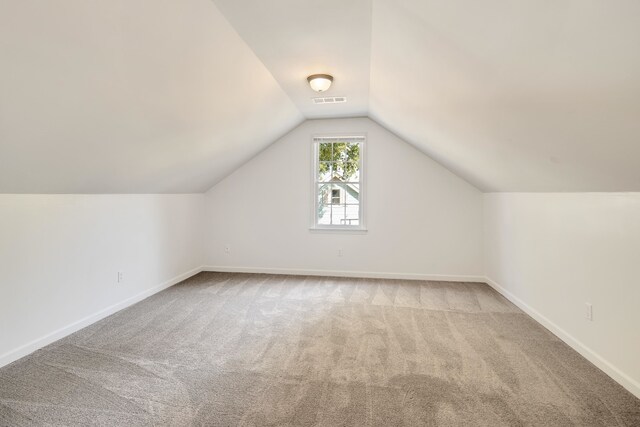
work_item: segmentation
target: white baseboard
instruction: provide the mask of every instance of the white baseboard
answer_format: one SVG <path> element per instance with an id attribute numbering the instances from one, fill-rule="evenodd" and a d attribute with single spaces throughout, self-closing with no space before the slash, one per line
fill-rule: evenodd
<path id="1" fill-rule="evenodd" d="M 257 273 L 265 274 L 286 275 L 320 276 L 343 277 L 368 278 L 414 280 L 445 281 L 459 282 L 484 282 L 486 278 L 482 276 L 462 275 L 419 274 L 358 271 L 328 270 L 294 269 L 284 268 L 252 267 L 218 266 L 205 266 L 202 271 L 218 272 Z"/>
<path id="2" fill-rule="evenodd" d="M 202 271 L 202 267 L 198 267 L 175 277 L 157 286 L 146 290 L 81 319 L 21 346 L 15 349 L 0 355 L 0 367 L 4 366 L 17 360 L 43 347 L 67 336 L 108 316 L 145 299 L 190 277 Z"/>
<path id="3" fill-rule="evenodd" d="M 505 297 L 571 347 L 618 383 L 637 397 L 640 398 L 640 383 L 627 375 L 615 366 L 560 327 L 516 296 L 501 286 L 489 277 L 485 277 L 485 281 L 494 289 Z"/>
<path id="4" fill-rule="evenodd" d="M 588 360 L 640 399 L 640 384 L 533 308 L 488 277 L 460 275 L 416 274 L 373 272 L 354 271 L 287 269 L 252 267 L 205 266 L 196 268 L 175 277 L 159 285 L 144 291 L 57 330 L 8 352 L 0 356 L 0 367 L 7 365 L 49 344 L 67 336 L 110 315 L 145 299 L 202 271 L 224 272 L 261 273 L 268 274 L 352 277 L 393 279 L 474 282 L 485 282 L 549 330 Z"/>

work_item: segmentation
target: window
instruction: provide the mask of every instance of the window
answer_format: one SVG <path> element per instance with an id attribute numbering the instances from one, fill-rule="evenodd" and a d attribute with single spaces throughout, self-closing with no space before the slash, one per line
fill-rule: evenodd
<path id="1" fill-rule="evenodd" d="M 331 190 L 332 194 L 332 199 L 331 204 L 340 204 L 340 199 L 341 201 L 340 194 L 340 189 L 333 189 Z"/>
<path id="2" fill-rule="evenodd" d="M 363 229 L 363 211 L 362 207 L 363 193 L 363 157 L 365 136 L 336 137 L 330 136 L 323 137 L 319 136 L 313 138 L 314 146 L 314 176 L 313 180 L 314 202 L 314 228 L 345 229 Z"/>

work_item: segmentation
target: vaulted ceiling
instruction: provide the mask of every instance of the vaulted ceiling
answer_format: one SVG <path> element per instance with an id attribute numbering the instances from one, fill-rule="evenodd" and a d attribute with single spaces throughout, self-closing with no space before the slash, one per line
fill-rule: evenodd
<path id="1" fill-rule="evenodd" d="M 484 191 L 640 191 L 640 3 L 636 0 L 519 0 L 326 0 L 321 2 L 302 0 L 95 0 L 7 0 L 0 2 L 0 192 L 96 193 L 109 192 L 199 192 L 207 189 L 306 118 L 369 116 Z M 314 105 L 305 77 L 317 72 L 334 74 L 335 80 L 327 95 L 347 96 L 346 104 Z"/>
<path id="2" fill-rule="evenodd" d="M 0 192 L 35 193 L 160 193 L 205 191 L 245 161 L 303 120 L 303 116 L 263 64 L 209 0 L 1 0 L 0 5 Z"/>

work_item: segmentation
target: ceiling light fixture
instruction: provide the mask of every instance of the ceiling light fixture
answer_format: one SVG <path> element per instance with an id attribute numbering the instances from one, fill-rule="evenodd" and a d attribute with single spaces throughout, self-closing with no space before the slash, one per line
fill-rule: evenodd
<path id="1" fill-rule="evenodd" d="M 310 75 L 307 79 L 312 89 L 317 92 L 323 92 L 329 89 L 332 83 L 333 79 L 332 75 L 324 74 L 313 74 L 315 75 Z"/>

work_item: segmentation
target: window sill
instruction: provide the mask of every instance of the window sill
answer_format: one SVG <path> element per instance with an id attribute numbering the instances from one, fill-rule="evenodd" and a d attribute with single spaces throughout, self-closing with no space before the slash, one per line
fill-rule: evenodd
<path id="1" fill-rule="evenodd" d="M 357 228 L 335 227 L 310 227 L 309 230 L 311 233 L 326 234 L 351 234 L 362 235 L 367 234 L 368 230 L 365 228 Z"/>

